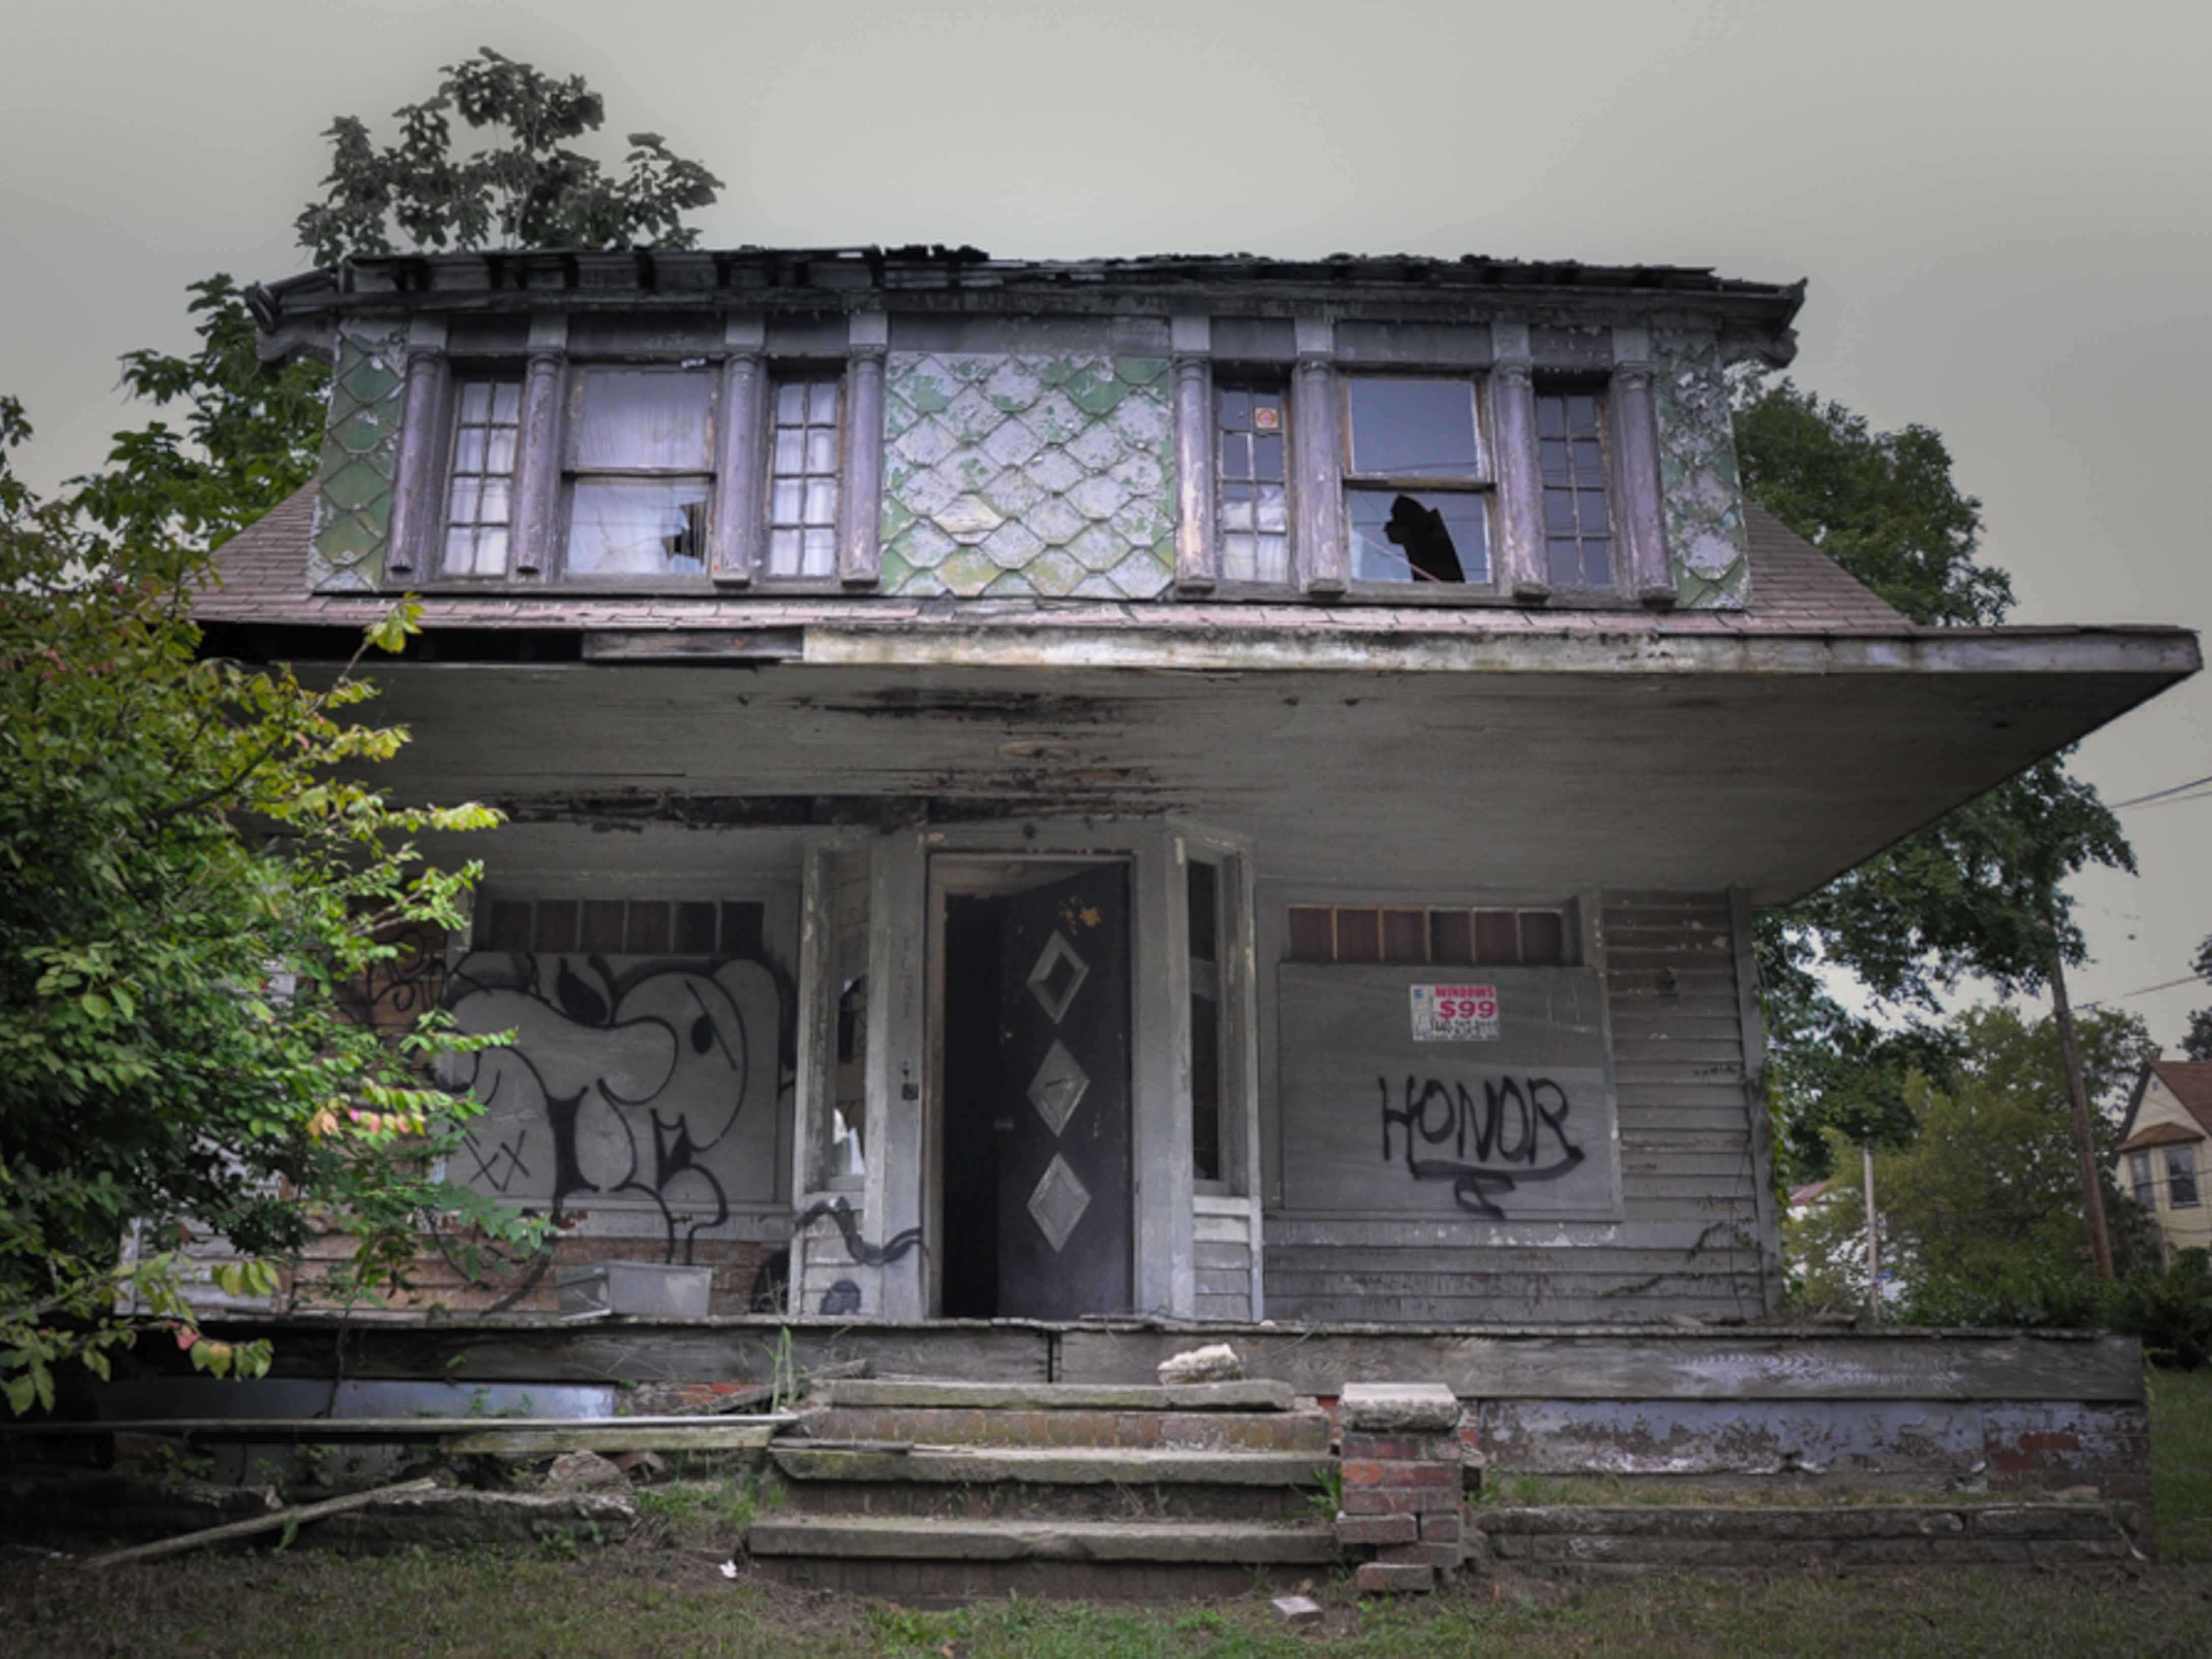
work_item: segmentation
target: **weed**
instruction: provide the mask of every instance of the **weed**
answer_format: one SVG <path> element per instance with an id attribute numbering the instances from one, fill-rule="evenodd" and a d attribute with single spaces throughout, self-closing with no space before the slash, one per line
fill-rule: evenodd
<path id="1" fill-rule="evenodd" d="M 1316 1466 L 1313 1472 L 1317 1489 L 1308 1495 L 1308 1503 L 1316 1511 L 1333 1520 L 1342 1510 L 1344 1485 L 1341 1464 L 1332 1462 Z"/>

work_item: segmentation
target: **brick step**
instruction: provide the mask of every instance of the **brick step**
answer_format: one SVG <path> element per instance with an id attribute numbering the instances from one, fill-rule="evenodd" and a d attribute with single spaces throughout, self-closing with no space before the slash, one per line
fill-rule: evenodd
<path id="1" fill-rule="evenodd" d="M 792 1510 L 811 1514 L 866 1514 L 921 1517 L 1137 1518 L 1275 1521 L 1312 1518 L 1326 1457 L 1300 1453 L 916 1446 L 909 1451 L 811 1446 L 787 1441 L 769 1455 Z"/>
<path id="2" fill-rule="evenodd" d="M 1236 1567 L 1326 1565 L 1340 1559 L 1336 1541 L 1326 1522 L 1278 1523 L 1224 1521 L 942 1520 L 921 1527 L 906 1516 L 779 1515 L 753 1522 L 745 1545 L 754 1559 L 861 1559 L 952 1563 L 1031 1561 L 1161 1564 Z"/>
<path id="3" fill-rule="evenodd" d="M 802 1425 L 806 1437 L 822 1440 L 896 1442 L 935 1446 L 1074 1447 L 1295 1452 L 1324 1458 L 1329 1448 L 1329 1419 L 1320 1411 L 1116 1411 L 1087 1408 L 1051 1410 L 833 1406 L 806 1414 Z"/>
<path id="4" fill-rule="evenodd" d="M 979 1382 L 913 1378 L 846 1379 L 830 1384 L 830 1402 L 842 1407 L 1045 1411 L 1199 1411 L 1287 1412 L 1296 1404 L 1290 1385 L 1270 1378 L 1175 1385 Z"/>

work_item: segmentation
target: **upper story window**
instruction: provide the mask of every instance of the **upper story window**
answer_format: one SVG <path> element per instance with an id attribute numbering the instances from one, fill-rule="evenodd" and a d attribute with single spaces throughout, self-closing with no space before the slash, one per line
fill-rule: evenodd
<path id="1" fill-rule="evenodd" d="M 2146 1209 L 2154 1209 L 2155 1206 L 2154 1182 L 2150 1154 L 2146 1152 L 2131 1153 L 2129 1158 L 2129 1170 L 2131 1190 L 2136 1201 Z"/>
<path id="2" fill-rule="evenodd" d="M 577 374 L 572 392 L 564 475 L 568 526 L 563 569 L 570 576 L 703 575 L 707 567 L 707 531 L 713 491 L 714 386 L 707 373 L 687 369 L 587 368 Z"/>
<path id="3" fill-rule="evenodd" d="M 842 381 L 833 375 L 781 380 L 773 387 L 766 573 L 770 577 L 829 578 L 836 573 L 842 399 Z"/>
<path id="4" fill-rule="evenodd" d="M 1216 519 L 1221 577 L 1227 581 L 1281 584 L 1291 580 L 1286 447 L 1288 435 L 1286 401 L 1280 386 L 1245 385 L 1220 386 L 1215 398 L 1218 452 Z"/>
<path id="5" fill-rule="evenodd" d="M 464 376 L 457 384 L 441 568 L 443 574 L 458 577 L 503 575 L 506 572 L 514 507 L 514 477 L 516 466 L 521 386 L 515 380 Z"/>
<path id="6" fill-rule="evenodd" d="M 1358 377 L 1346 380 L 1345 502 L 1352 581 L 1488 585 L 1492 580 L 1489 520 L 1492 478 L 1482 440 L 1476 388 L 1469 380 Z"/>
<path id="7" fill-rule="evenodd" d="M 2189 1146 L 2173 1146 L 2167 1149 L 2166 1154 L 2168 1206 L 2172 1208 L 2194 1207 L 2199 1203 L 2198 1182 L 2194 1147 Z"/>
<path id="8" fill-rule="evenodd" d="M 1610 504 L 1604 393 L 1601 386 L 1548 386 L 1539 383 L 1535 400 L 1547 580 L 1556 591 L 1607 589 L 1615 586 L 1613 517 Z"/>

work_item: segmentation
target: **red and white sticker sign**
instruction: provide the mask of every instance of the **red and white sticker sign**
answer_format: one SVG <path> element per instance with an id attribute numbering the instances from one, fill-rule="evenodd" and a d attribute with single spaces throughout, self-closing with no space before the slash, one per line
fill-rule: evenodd
<path id="1" fill-rule="evenodd" d="M 1417 1041 L 1492 1041 L 1500 1037 L 1498 991 L 1491 985 L 1416 985 L 1410 988 L 1413 1037 Z"/>

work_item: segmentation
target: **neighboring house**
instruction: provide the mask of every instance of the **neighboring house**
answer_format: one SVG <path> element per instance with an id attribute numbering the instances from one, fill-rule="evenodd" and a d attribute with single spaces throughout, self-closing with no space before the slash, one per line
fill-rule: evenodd
<path id="1" fill-rule="evenodd" d="M 327 673 L 396 594 L 422 595 L 423 634 L 374 676 L 416 740 L 380 780 L 394 793 L 497 804 L 512 825 L 453 853 L 488 862 L 471 927 L 373 995 L 390 1012 L 441 997 L 469 1030 L 520 1032 L 469 1079 L 487 1103 L 457 1176 L 563 1220 L 562 1263 L 625 1255 L 712 1264 L 717 1310 L 895 1319 L 1109 1314 L 1431 1323 L 1762 1316 L 1781 1293 L 1751 927 L 1753 908 L 1784 903 L 2198 669 L 2195 636 L 2167 627 L 1919 629 L 1741 495 L 1724 373 L 1734 361 L 1788 362 L 1801 290 L 1681 269 L 1394 258 L 995 262 L 969 250 L 744 251 L 372 258 L 254 291 L 269 353 L 319 352 L 336 370 L 320 477 L 222 550 L 226 581 L 201 607 L 210 648 Z M 441 1289 L 456 1304 L 546 1306 L 550 1285 L 526 1275 Z"/>
<path id="2" fill-rule="evenodd" d="M 2203 1184 L 2212 1176 L 2212 1160 L 2207 1158 L 2208 1133 L 2212 1133 L 2212 1061 L 2159 1060 L 2146 1063 L 2130 1101 L 2115 1155 L 2116 1179 L 2157 1222 L 2163 1259 L 2170 1263 L 2179 1250 L 2212 1248 L 2212 1206 L 2208 1205 Z"/>

